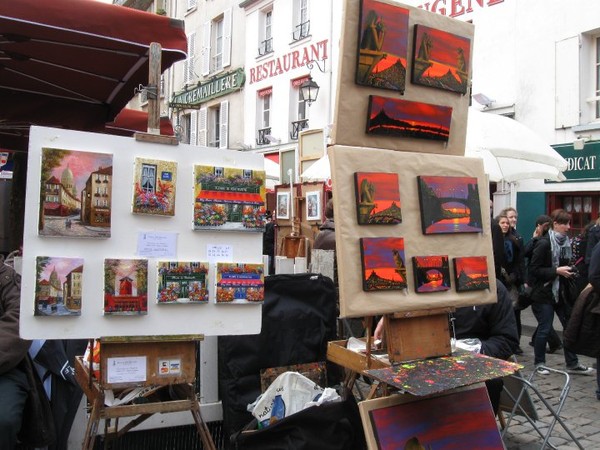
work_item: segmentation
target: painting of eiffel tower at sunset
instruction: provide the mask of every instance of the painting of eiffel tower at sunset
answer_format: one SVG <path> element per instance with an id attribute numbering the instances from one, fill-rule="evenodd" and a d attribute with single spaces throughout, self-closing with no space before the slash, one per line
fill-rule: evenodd
<path id="1" fill-rule="evenodd" d="M 357 201 L 357 220 L 359 225 L 397 224 L 402 222 L 401 206 L 399 188 L 399 178 L 397 173 L 365 172 L 355 172 L 355 189 Z"/>
<path id="2" fill-rule="evenodd" d="M 487 260 L 485 256 L 473 256 L 471 257 L 461 257 L 453 258 L 454 271 L 456 288 L 457 292 L 462 292 L 489 289 L 489 278 Z"/>
<path id="3" fill-rule="evenodd" d="M 404 250 L 404 239 L 393 237 L 383 237 L 379 238 L 360 238 L 361 257 L 363 277 L 363 291 L 398 290 L 407 288 L 406 268 Z"/>
<path id="4" fill-rule="evenodd" d="M 448 141 L 450 133 L 450 128 L 452 113 L 451 107 L 404 100 L 371 95 L 369 99 L 366 133 L 388 136 L 405 137 L 444 141 Z"/>

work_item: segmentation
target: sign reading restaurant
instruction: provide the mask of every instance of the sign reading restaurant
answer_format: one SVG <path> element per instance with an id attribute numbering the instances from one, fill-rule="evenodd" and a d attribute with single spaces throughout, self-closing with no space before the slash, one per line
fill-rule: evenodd
<path id="1" fill-rule="evenodd" d="M 222 96 L 241 89 L 245 82 L 245 71 L 241 68 L 240 69 L 222 74 L 204 82 L 199 82 L 196 86 L 178 93 L 174 94 L 169 106 L 175 108 L 188 108 L 199 107 L 200 104 L 214 98 Z"/>

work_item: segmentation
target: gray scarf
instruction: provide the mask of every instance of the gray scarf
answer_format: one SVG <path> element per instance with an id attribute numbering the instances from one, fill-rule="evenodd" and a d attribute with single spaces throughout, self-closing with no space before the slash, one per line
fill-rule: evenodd
<path id="1" fill-rule="evenodd" d="M 564 235 L 557 233 L 553 230 L 549 230 L 549 239 L 551 244 L 552 262 L 553 267 L 555 268 L 559 267 L 561 261 L 570 261 L 572 256 L 571 243 L 567 235 Z M 560 276 L 556 276 L 552 284 L 552 292 L 555 301 L 558 301 L 558 294 L 559 290 Z"/>

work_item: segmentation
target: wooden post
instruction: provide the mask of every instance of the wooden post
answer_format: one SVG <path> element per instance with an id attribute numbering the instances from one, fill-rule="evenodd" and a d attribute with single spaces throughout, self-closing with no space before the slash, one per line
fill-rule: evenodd
<path id="1" fill-rule="evenodd" d="M 148 133 L 153 134 L 160 135 L 160 86 L 161 64 L 161 44 L 154 42 L 150 43 L 149 56 L 149 72 L 148 87 L 151 91 L 148 94 Z"/>

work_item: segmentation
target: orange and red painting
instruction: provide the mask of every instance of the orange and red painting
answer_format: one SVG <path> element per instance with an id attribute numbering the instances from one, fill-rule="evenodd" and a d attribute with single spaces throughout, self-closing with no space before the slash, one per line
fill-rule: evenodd
<path id="1" fill-rule="evenodd" d="M 449 290 L 451 282 L 449 268 L 449 260 L 447 255 L 437 255 L 433 256 L 416 256 L 412 258 L 413 262 L 413 270 L 415 282 L 415 291 L 418 293 L 437 292 Z"/>
<path id="2" fill-rule="evenodd" d="M 399 178 L 397 173 L 365 172 L 355 172 L 355 189 L 357 201 L 357 216 L 358 224 L 362 225 L 383 224 L 397 224 L 402 222 L 401 208 L 399 186 Z"/>
<path id="3" fill-rule="evenodd" d="M 408 48 L 409 13 L 408 9 L 374 0 L 361 0 L 360 22 L 356 84 L 404 92 L 405 88 Z"/>
<path id="4" fill-rule="evenodd" d="M 413 83 L 465 94 L 468 88 L 469 74 L 469 66 L 471 47 L 470 39 L 456 35 L 440 30 L 421 25 L 415 25 L 415 43 L 413 55 L 412 74 L 411 80 Z"/>
<path id="5" fill-rule="evenodd" d="M 366 130 L 367 134 L 375 134 L 389 136 L 408 137 L 444 141 L 448 141 L 449 137 L 452 112 L 452 108 L 450 107 L 371 95 L 369 101 L 367 124 Z"/>
<path id="6" fill-rule="evenodd" d="M 417 176 L 421 216 L 422 230 L 424 234 L 445 234 L 482 232 L 483 228 L 480 199 L 477 178 L 473 177 L 429 176 Z"/>
<path id="7" fill-rule="evenodd" d="M 461 292 L 479 290 L 489 289 L 489 278 L 487 260 L 485 256 L 474 256 L 470 257 L 458 257 L 453 259 L 454 271 L 456 287 L 457 292 Z"/>
<path id="8" fill-rule="evenodd" d="M 363 291 L 398 290 L 407 288 L 406 269 L 404 251 L 404 239 L 393 237 L 383 237 L 379 238 L 360 238 L 361 257 L 363 276 Z"/>

